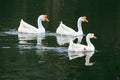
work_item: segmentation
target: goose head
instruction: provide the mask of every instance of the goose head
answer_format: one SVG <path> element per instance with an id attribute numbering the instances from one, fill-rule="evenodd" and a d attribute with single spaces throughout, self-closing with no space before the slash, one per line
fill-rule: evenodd
<path id="1" fill-rule="evenodd" d="M 87 36 L 87 38 L 92 38 L 97 39 L 97 37 L 93 34 L 95 33 L 89 33 Z"/>
<path id="2" fill-rule="evenodd" d="M 82 22 L 88 22 L 87 17 L 85 16 L 81 17 L 78 19 L 78 20 Z"/>
<path id="3" fill-rule="evenodd" d="M 47 15 L 40 15 L 38 19 L 42 20 L 40 21 L 45 21 L 49 22 L 48 17 Z"/>

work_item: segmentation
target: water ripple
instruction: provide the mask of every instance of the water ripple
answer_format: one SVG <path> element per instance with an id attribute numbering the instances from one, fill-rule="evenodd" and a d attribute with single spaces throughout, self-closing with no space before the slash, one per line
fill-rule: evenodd
<path id="1" fill-rule="evenodd" d="M 24 45 L 19 45 L 16 47 L 22 50 L 28 50 L 32 49 L 44 51 L 53 51 L 63 53 L 63 52 L 67 52 L 68 51 L 67 47 L 48 47 L 40 46 L 36 46 Z"/>
<path id="2" fill-rule="evenodd" d="M 13 35 L 18 35 L 18 33 L 17 29 L 10 29 L 10 30 L 3 32 L 4 34 Z"/>
<path id="3" fill-rule="evenodd" d="M 16 28 L 14 29 L 10 29 L 7 31 L 3 31 L 5 32 L 0 33 L 0 37 L 1 36 L 14 35 L 18 35 L 18 32 Z M 56 36 L 56 33 L 51 32 L 47 31 L 45 35 L 46 36 Z"/>

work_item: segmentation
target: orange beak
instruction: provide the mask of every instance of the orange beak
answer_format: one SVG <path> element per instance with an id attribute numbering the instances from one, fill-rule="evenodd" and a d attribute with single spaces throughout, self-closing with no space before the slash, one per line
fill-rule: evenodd
<path id="1" fill-rule="evenodd" d="M 49 21 L 47 15 L 44 16 L 44 21 L 50 22 Z"/>
<path id="2" fill-rule="evenodd" d="M 86 16 L 84 16 L 84 22 L 88 22 L 88 19 L 87 21 Z"/>
<path id="3" fill-rule="evenodd" d="M 96 39 L 98 38 L 94 35 L 93 38 Z"/>

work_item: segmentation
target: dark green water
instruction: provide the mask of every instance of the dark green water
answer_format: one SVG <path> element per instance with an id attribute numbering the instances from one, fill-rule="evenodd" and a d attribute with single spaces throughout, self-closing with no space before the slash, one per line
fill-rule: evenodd
<path id="1" fill-rule="evenodd" d="M 0 0 L 0 80 L 118 80 L 118 76 L 120 76 L 120 21 L 120 1 L 114 0 L 58 0 L 4 0 Z M 77 30 L 76 23 L 79 16 L 87 16 L 87 18 L 89 22 L 87 23 L 83 23 L 83 28 L 84 34 L 91 32 L 95 33 L 96 37 L 97 35 L 97 40 L 92 40 L 92 42 L 95 46 L 96 50 L 92 57 L 91 56 L 90 62 L 94 62 L 96 63 L 91 66 L 85 66 L 85 57 L 79 57 L 75 59 L 71 60 L 69 60 L 67 48 L 68 48 L 68 44 L 60 46 L 57 42 L 57 37 L 59 36 L 56 36 L 55 32 L 61 20 L 67 25 L 71 27 L 76 30 Z M 41 36 L 37 37 L 32 34 L 29 34 L 35 36 L 30 39 L 26 40 L 25 44 L 21 44 L 20 40 L 19 39 L 17 29 L 19 25 L 21 18 L 32 25 L 37 26 L 37 17 L 42 14 L 47 14 L 49 18 L 50 22 L 49 23 L 45 22 L 44 23 L 45 28 L 47 32 L 45 36 L 43 34 L 42 39 L 42 43 L 45 45 L 39 45 L 36 43 L 41 43 Z M 84 37 L 81 43 L 86 44 L 85 39 Z"/>

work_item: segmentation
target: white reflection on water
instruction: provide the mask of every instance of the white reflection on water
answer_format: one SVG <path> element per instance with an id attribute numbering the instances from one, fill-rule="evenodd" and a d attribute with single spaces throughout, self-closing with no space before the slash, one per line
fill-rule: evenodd
<path id="1" fill-rule="evenodd" d="M 56 33 L 47 31 L 45 34 L 47 36 L 56 36 Z"/>
<path id="2" fill-rule="evenodd" d="M 70 36 L 60 35 L 56 35 L 57 41 L 57 42 L 59 45 L 63 45 L 70 42 L 72 39 L 72 41 L 76 39 L 77 37 L 78 41 L 77 43 L 81 43 L 81 42 L 83 38 L 83 36 L 76 36 L 78 37 Z"/>
<path id="3" fill-rule="evenodd" d="M 85 56 L 85 64 L 86 66 L 90 66 L 94 64 L 90 62 L 90 58 L 92 57 L 95 52 L 96 51 L 90 51 L 82 52 L 78 52 L 68 51 L 68 56 L 70 60 L 76 59 L 76 58 Z"/>
<path id="4" fill-rule="evenodd" d="M 18 48 L 21 50 L 30 50 L 31 49 L 43 51 L 53 51 L 61 53 L 69 51 L 68 50 L 68 48 L 66 47 L 49 47 L 37 45 L 33 46 L 34 45 L 18 45 Z"/>
<path id="5" fill-rule="evenodd" d="M 19 43 L 18 48 L 21 49 L 37 49 L 37 52 L 41 53 L 39 52 L 43 51 L 41 52 L 46 51 L 53 51 L 61 53 L 62 52 L 67 52 L 67 47 L 49 47 L 48 48 L 47 43 L 43 43 L 42 40 L 44 40 L 47 34 L 47 36 L 54 36 L 57 34 L 53 33 L 39 34 L 40 35 L 36 34 L 32 34 L 18 33 L 18 37 Z M 28 42 L 33 40 L 33 41 L 37 41 L 35 45 L 30 45 L 30 42 Z"/>
<path id="6" fill-rule="evenodd" d="M 45 39 L 45 34 L 39 34 L 41 35 L 36 34 L 32 34 L 22 33 L 18 33 L 18 36 L 19 44 L 28 44 L 28 41 L 33 40 L 37 40 L 37 45 L 42 45 L 42 40 Z"/>
<path id="7" fill-rule="evenodd" d="M 71 36 L 67 36 L 57 35 L 54 33 L 46 32 L 48 33 L 37 35 L 39 34 L 28 34 L 18 33 L 16 29 L 11 29 L 11 30 L 3 32 L 2 35 L 4 34 L 5 36 L 10 35 L 15 35 L 17 36 L 18 34 L 18 42 L 19 40 L 18 44 L 19 43 L 17 47 L 18 49 L 19 47 L 19 53 L 22 53 L 20 54 L 27 52 L 25 51 L 30 52 L 27 50 L 31 50 L 31 49 L 35 51 L 38 56 L 41 57 L 40 63 L 45 61 L 41 59 L 43 58 L 45 54 L 45 53 L 50 51 L 51 52 L 53 51 L 58 53 L 60 55 L 65 55 L 66 57 L 68 56 L 70 60 L 72 60 L 76 58 L 85 56 L 85 64 L 86 66 L 90 66 L 94 64 L 90 62 L 90 58 L 93 56 L 94 52 L 90 51 L 86 52 L 72 52 L 68 51 L 68 47 L 58 46 L 52 47 L 54 46 L 50 47 L 44 44 L 42 40 L 43 40 L 48 36 L 52 36 L 56 37 L 57 41 L 57 42 L 59 45 L 63 45 L 70 42 L 70 40 L 75 40 L 77 37 L 78 41 L 77 43 L 81 43 L 81 42 L 83 38 L 83 36 L 79 36 L 75 37 Z M 36 41 L 34 45 L 33 43 L 35 42 L 29 42 L 31 41 Z M 2 47 L 5 48 L 10 48 L 8 47 Z M 65 54 L 68 53 L 68 55 Z"/>

